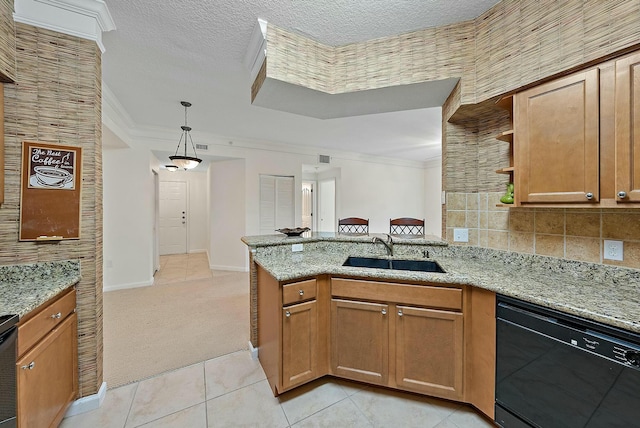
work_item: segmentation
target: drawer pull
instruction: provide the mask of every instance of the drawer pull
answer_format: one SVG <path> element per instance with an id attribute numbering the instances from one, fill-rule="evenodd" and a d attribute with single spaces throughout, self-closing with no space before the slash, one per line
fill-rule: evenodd
<path id="1" fill-rule="evenodd" d="M 591 200 L 594 198 L 594 197 L 593 193 L 589 192 L 585 194 L 586 199 Z"/>
<path id="2" fill-rule="evenodd" d="M 387 312 L 386 309 L 382 309 L 381 311 L 382 315 L 386 315 Z"/>
<path id="3" fill-rule="evenodd" d="M 399 309 L 398 312 L 398 316 L 402 317 L 403 315 L 402 309 Z"/>
<path id="4" fill-rule="evenodd" d="M 61 313 L 59 312 L 55 314 L 53 314 L 52 313 L 51 318 L 56 319 L 62 318 L 61 317 Z"/>
<path id="5" fill-rule="evenodd" d="M 32 370 L 35 366 L 35 362 L 33 361 L 27 365 L 25 365 L 21 366 L 21 369 L 26 370 Z"/>
<path id="6" fill-rule="evenodd" d="M 300 289 L 302 290 L 299 290 L 299 295 L 302 296 L 304 295 L 304 290 Z"/>
<path id="7" fill-rule="evenodd" d="M 285 315 L 288 319 L 291 315 L 290 311 L 286 311 L 285 314 Z"/>

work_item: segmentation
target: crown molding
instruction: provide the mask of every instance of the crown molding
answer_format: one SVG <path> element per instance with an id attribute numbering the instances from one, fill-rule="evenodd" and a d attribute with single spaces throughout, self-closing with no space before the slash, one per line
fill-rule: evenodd
<path id="1" fill-rule="evenodd" d="M 116 29 L 115 24 L 106 4 L 103 0 L 15 0 L 14 7 L 14 21 L 66 34 L 85 39 L 96 41 L 102 52 L 106 49 L 102 42 L 102 33 Z"/>

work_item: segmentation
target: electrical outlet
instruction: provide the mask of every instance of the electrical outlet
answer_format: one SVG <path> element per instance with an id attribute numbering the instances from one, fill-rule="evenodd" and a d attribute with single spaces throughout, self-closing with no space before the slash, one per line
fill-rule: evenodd
<path id="1" fill-rule="evenodd" d="M 611 240 L 604 240 L 604 251 L 603 258 L 608 260 L 623 261 L 623 241 Z"/>
<path id="2" fill-rule="evenodd" d="M 301 243 L 299 244 L 292 244 L 292 252 L 298 252 L 303 251 L 303 244 Z"/>
<path id="3" fill-rule="evenodd" d="M 454 231 L 454 242 L 468 242 L 468 229 L 466 228 L 455 228 Z"/>

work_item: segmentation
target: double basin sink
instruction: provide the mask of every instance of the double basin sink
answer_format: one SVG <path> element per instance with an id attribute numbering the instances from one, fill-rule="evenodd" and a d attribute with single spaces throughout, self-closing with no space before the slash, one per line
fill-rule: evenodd
<path id="1" fill-rule="evenodd" d="M 426 272 L 439 273 L 446 273 L 437 262 L 430 260 L 419 260 L 397 259 L 384 259 L 368 257 L 355 257 L 349 256 L 342 266 L 347 266 L 363 268 L 389 269 Z"/>

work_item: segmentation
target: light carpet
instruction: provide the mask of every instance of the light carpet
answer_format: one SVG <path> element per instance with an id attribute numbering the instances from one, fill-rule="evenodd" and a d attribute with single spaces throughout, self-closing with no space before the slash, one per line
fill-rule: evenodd
<path id="1" fill-rule="evenodd" d="M 104 381 L 112 388 L 144 379 L 169 371 L 247 348 L 249 339 L 249 286 L 248 273 L 224 271 L 213 271 L 212 278 L 198 279 L 124 290 L 113 291 L 104 293 Z"/>

